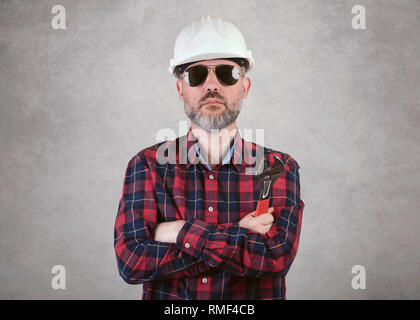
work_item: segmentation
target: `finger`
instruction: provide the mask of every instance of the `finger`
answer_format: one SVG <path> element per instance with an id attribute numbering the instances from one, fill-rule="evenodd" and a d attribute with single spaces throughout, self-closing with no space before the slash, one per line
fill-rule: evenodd
<path id="1" fill-rule="evenodd" d="M 268 228 L 264 234 L 268 233 L 270 231 L 271 227 L 269 228 Z"/>
<path id="2" fill-rule="evenodd" d="M 262 214 L 265 214 L 274 212 L 274 207 L 270 207 L 266 210 L 268 211 Z"/>
<path id="3" fill-rule="evenodd" d="M 264 226 L 268 225 L 272 225 L 274 223 L 272 222 L 268 223 L 263 223 Z"/>
<path id="4" fill-rule="evenodd" d="M 260 234 L 264 234 L 268 232 L 271 228 L 272 224 L 268 224 L 270 225 L 265 225 L 261 227 L 260 228 L 259 232 Z"/>
<path id="5" fill-rule="evenodd" d="M 268 224 L 273 222 L 274 220 L 274 218 L 272 214 L 270 213 L 266 213 L 254 218 L 259 220 L 257 221 L 263 224 Z"/>
<path id="6" fill-rule="evenodd" d="M 268 208 L 267 212 L 262 214 L 260 214 L 260 216 L 266 214 L 272 214 L 274 211 L 274 207 L 269 207 L 271 208 Z"/>
<path id="7" fill-rule="evenodd" d="M 266 233 L 271 229 L 272 225 L 272 224 L 265 226 L 265 233 Z"/>
<path id="8" fill-rule="evenodd" d="M 258 217 L 259 219 L 259 223 L 264 224 L 268 224 L 273 222 L 274 220 L 273 216 L 269 213 L 265 213 L 265 214 Z"/>

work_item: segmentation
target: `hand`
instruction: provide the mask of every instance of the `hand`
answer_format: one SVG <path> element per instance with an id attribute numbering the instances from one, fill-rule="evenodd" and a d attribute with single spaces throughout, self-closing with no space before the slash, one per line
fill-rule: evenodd
<path id="1" fill-rule="evenodd" d="M 240 220 L 239 225 L 241 227 L 246 228 L 256 233 L 264 234 L 269 231 L 274 221 L 274 217 L 271 213 L 274 211 L 274 207 L 270 207 L 269 209 L 268 207 L 268 212 L 260 215 L 256 217 L 255 216 L 256 211 L 251 212 Z"/>
<path id="2" fill-rule="evenodd" d="M 161 242 L 172 243 L 176 243 L 177 237 L 179 232 L 183 226 L 185 222 L 185 220 L 175 220 L 177 221 L 165 222 L 158 224 L 154 231 L 153 239 L 156 241 Z"/>

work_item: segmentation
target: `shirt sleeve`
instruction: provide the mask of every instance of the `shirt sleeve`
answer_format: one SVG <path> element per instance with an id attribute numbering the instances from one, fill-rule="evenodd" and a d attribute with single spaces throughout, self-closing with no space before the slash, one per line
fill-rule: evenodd
<path id="1" fill-rule="evenodd" d="M 123 193 L 120 200 L 114 230 L 114 247 L 120 276 L 129 284 L 140 284 L 160 277 L 171 278 L 190 277 L 201 274 L 210 269 L 208 264 L 188 253 L 180 250 L 176 244 L 153 241 L 152 233 L 157 223 L 158 212 L 155 192 L 152 179 L 152 173 L 142 153 L 133 158 L 127 166 L 123 188 Z"/>
<path id="2" fill-rule="evenodd" d="M 237 275 L 244 276 L 257 276 L 264 277 L 278 275 L 286 275 L 296 255 L 298 247 L 304 204 L 300 198 L 299 167 L 295 161 L 295 165 L 285 171 L 286 179 L 286 190 L 281 191 L 281 196 L 286 195 L 286 207 L 274 207 L 274 221 L 270 230 L 264 235 L 252 232 L 245 228 L 239 227 L 239 222 L 217 225 L 210 224 L 198 219 L 187 220 L 177 237 L 177 244 L 181 250 L 207 262 L 212 267 L 225 269 Z"/>

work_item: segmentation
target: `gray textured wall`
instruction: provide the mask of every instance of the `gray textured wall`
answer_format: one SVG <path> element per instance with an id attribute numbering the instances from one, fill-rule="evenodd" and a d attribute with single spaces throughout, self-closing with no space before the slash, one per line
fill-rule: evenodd
<path id="1" fill-rule="evenodd" d="M 255 58 L 255 67 L 251 72 L 252 88 L 238 120 L 239 128 L 265 128 L 265 146 L 289 153 L 300 163 L 302 197 L 306 204 L 298 255 L 287 277 L 287 299 L 420 299 L 419 201 L 420 81 L 420 1 L 415 1 L 154 1 L 4 1 L 0 2 L 0 141 L 1 152 L 0 299 L 140 298 L 142 287 L 125 284 L 118 274 L 113 247 L 113 228 L 127 162 L 139 150 L 154 144 L 157 131 L 164 127 L 177 130 L 179 120 L 187 120 L 167 68 L 176 36 L 183 26 L 204 14 L 217 15 L 233 22 L 241 29 Z M 51 267 L 64 264 L 67 274 L 67 290 L 52 290 L 51 285 Z M 353 30 L 351 7 L 357 4 L 365 5 L 367 12 L 367 30 Z M 352 265 L 364 265 L 367 272 L 366 290 L 355 290 L 351 288 Z M 66 7 L 67 30 L 53 30 L 51 9 L 57 3 Z"/>

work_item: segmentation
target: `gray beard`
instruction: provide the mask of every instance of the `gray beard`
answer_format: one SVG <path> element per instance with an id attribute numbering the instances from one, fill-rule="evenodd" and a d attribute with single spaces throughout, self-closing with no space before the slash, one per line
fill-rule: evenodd
<path id="1" fill-rule="evenodd" d="M 201 111 L 201 107 L 197 110 L 190 107 L 186 99 L 184 101 L 184 110 L 186 114 L 193 123 L 204 130 L 210 133 L 212 129 L 216 129 L 220 130 L 232 124 L 237 118 L 240 112 L 242 105 L 242 99 L 238 99 L 237 103 L 230 108 L 226 107 L 222 113 L 214 114 L 205 114 Z"/>

